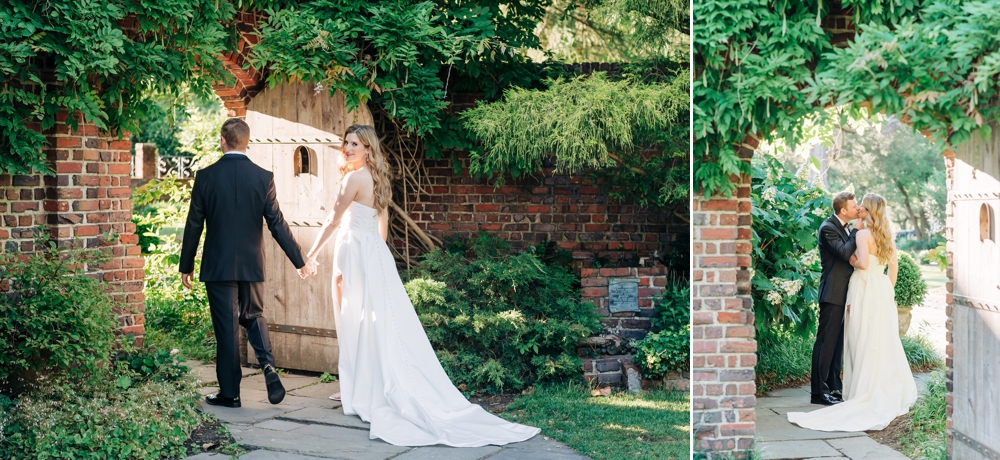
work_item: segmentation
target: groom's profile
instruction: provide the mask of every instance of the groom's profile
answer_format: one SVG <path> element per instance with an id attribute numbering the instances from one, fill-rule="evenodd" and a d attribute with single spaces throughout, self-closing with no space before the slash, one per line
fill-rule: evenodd
<path id="1" fill-rule="evenodd" d="M 831 405 L 843 402 L 841 373 L 844 347 L 844 314 L 849 281 L 854 270 L 852 263 L 857 245 L 855 238 L 858 229 L 848 229 L 849 222 L 858 218 L 859 209 L 853 193 L 844 191 L 836 194 L 831 202 L 835 214 L 822 223 L 817 234 L 822 270 L 818 298 L 820 313 L 815 343 L 812 354 L 811 385 L 811 404 Z"/>
<path id="2" fill-rule="evenodd" d="M 203 228 L 206 234 L 199 280 L 205 283 L 209 301 L 213 328 L 217 341 L 217 358 L 216 369 L 220 392 L 205 398 L 208 404 L 240 408 L 240 383 L 242 376 L 239 360 L 238 326 L 245 328 L 248 340 L 264 373 L 269 401 L 274 404 L 280 403 L 286 393 L 274 366 L 274 360 L 263 310 L 262 284 L 265 279 L 262 237 L 264 221 L 273 237 L 297 269 L 301 269 L 305 264 L 298 245 L 294 239 L 277 203 L 273 173 L 254 164 L 246 155 L 250 133 L 249 126 L 241 119 L 234 118 L 226 121 L 221 128 L 220 144 L 224 154 L 219 161 L 197 172 L 192 190 L 189 213 L 184 230 L 179 268 L 184 286 L 190 289 L 196 253 Z"/>

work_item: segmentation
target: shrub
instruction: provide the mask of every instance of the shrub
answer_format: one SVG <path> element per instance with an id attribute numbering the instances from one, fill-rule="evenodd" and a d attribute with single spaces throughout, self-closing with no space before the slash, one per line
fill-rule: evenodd
<path id="1" fill-rule="evenodd" d="M 902 307 L 910 307 L 920 304 L 923 300 L 927 292 L 927 284 L 922 278 L 921 272 L 919 266 L 910 254 L 900 251 L 898 259 L 898 268 L 897 281 L 895 287 L 895 299 L 898 305 Z"/>
<path id="2" fill-rule="evenodd" d="M 776 389 L 799 384 L 809 379 L 811 371 L 811 358 L 815 337 L 811 335 L 805 336 L 794 334 L 780 326 L 771 329 L 760 331 L 757 336 L 758 358 L 755 368 L 755 378 L 758 394 L 762 394 Z"/>
<path id="3" fill-rule="evenodd" d="M 942 359 L 933 348 L 928 338 L 923 335 L 911 336 L 907 335 L 900 338 L 908 362 L 913 372 L 922 372 L 943 367 L 944 363 Z"/>
<path id="4" fill-rule="evenodd" d="M 637 350 L 633 360 L 639 367 L 644 377 L 653 379 L 660 378 L 667 373 L 689 369 L 690 343 L 690 286 L 685 282 L 671 284 L 656 303 L 658 316 L 654 318 L 650 334 L 633 345 Z"/>
<path id="5" fill-rule="evenodd" d="M 527 388 L 537 382 L 559 380 L 580 374 L 582 363 L 575 353 L 577 343 L 599 329 L 599 317 L 593 304 L 579 302 L 578 279 L 564 268 L 543 263 L 533 252 L 515 254 L 507 243 L 483 234 L 476 239 L 467 251 L 463 245 L 450 245 L 448 250 L 439 248 L 426 254 L 421 264 L 410 273 L 406 289 L 444 368 L 456 386 L 468 393 L 496 393 Z"/>
<path id="6" fill-rule="evenodd" d="M 186 369 L 173 358 L 169 361 L 161 360 L 163 352 L 147 351 L 133 352 L 130 360 L 120 361 L 114 370 L 104 369 L 99 375 L 103 378 L 92 385 L 56 386 L 28 393 L 15 401 L 0 395 L 0 458 L 15 459 L 69 458 L 132 459 L 151 459 L 185 457 L 184 444 L 200 420 L 196 409 L 199 396 L 194 380 L 186 375 Z M 139 360 L 139 369 L 133 370 L 135 360 Z M 147 366 L 147 360 L 153 360 L 153 366 Z"/>
<path id="7" fill-rule="evenodd" d="M 106 362 L 114 342 L 113 332 L 117 325 L 110 286 L 84 273 L 86 264 L 100 264 L 108 258 L 102 251 L 60 247 L 40 228 L 35 243 L 36 252 L 29 254 L 0 254 L 0 284 L 8 284 L 10 291 L 0 295 L 0 387 L 5 394 L 14 396 L 28 389 L 36 379 L 71 380 L 87 380 L 98 373 L 102 361 Z"/>
<path id="8" fill-rule="evenodd" d="M 937 371 L 932 374 L 927 386 L 927 390 L 910 409 L 911 429 L 906 433 L 901 441 L 903 452 L 907 457 L 923 459 L 946 459 L 946 398 L 948 391 L 946 386 L 947 382 L 943 371 Z"/>

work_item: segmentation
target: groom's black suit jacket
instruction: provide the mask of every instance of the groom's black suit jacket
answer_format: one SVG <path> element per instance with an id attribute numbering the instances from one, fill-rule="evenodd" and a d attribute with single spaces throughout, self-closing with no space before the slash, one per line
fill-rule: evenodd
<path id="1" fill-rule="evenodd" d="M 266 222 L 271 234 L 296 268 L 305 266 L 299 246 L 295 241 L 277 203 L 273 173 L 258 166 L 244 155 L 226 154 L 217 162 L 197 172 L 193 187 L 190 208 L 184 232 L 179 269 L 181 273 L 191 273 L 203 227 L 207 226 L 203 257 L 199 279 L 203 282 L 226 281 L 241 281 L 262 282 L 265 278 L 262 238 L 263 230 L 262 219 Z"/>
<path id="2" fill-rule="evenodd" d="M 840 222 L 836 216 L 832 216 L 822 223 L 818 231 L 819 249 L 822 269 L 818 298 L 818 303 L 828 303 L 840 306 L 845 306 L 849 280 L 854 270 L 849 261 L 857 248 L 855 236 L 858 230 L 854 229 L 849 233 L 841 226 Z"/>

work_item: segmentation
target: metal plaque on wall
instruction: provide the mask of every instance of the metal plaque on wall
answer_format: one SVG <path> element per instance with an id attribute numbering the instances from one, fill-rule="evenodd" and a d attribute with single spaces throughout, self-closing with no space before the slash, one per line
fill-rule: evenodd
<path id="1" fill-rule="evenodd" d="M 613 313 L 627 311 L 639 311 L 638 300 L 638 289 L 639 279 L 610 279 L 608 288 L 609 302 L 609 310 Z"/>

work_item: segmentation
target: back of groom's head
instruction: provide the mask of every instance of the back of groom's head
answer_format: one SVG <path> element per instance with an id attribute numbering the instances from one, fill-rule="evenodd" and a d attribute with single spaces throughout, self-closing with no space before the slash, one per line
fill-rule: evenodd
<path id="1" fill-rule="evenodd" d="M 223 123 L 221 130 L 221 136 L 225 141 L 230 150 L 234 150 L 245 151 L 248 145 L 250 130 L 248 124 L 243 120 L 239 118 L 230 118 Z"/>
<path id="2" fill-rule="evenodd" d="M 833 209 L 835 214 L 839 215 L 841 210 L 847 206 L 848 201 L 856 199 L 853 193 L 847 191 L 843 191 L 834 195 L 832 202 Z"/>

